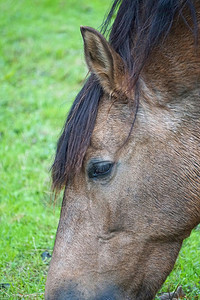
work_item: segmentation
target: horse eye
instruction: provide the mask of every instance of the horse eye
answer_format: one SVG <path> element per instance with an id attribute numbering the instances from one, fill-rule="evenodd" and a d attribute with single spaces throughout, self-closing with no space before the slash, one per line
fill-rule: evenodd
<path id="1" fill-rule="evenodd" d="M 113 163 L 108 161 L 103 161 L 105 162 L 94 162 L 90 163 L 87 171 L 88 173 L 88 177 L 91 179 L 95 179 L 104 178 L 110 175 L 111 171 L 112 171 Z"/>

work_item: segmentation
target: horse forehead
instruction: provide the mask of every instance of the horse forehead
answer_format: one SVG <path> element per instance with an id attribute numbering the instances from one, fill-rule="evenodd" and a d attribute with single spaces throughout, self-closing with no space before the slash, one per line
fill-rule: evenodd
<path id="1" fill-rule="evenodd" d="M 102 119 L 102 121 L 99 119 L 96 123 L 91 139 L 91 146 L 98 149 L 102 149 L 116 146 L 121 143 L 119 142 L 122 140 L 121 127 L 118 122 L 113 121 L 115 120 L 108 120 Z"/>
<path id="2" fill-rule="evenodd" d="M 124 110 L 124 107 L 119 105 L 114 104 L 107 99 L 103 99 L 99 106 L 97 117 L 93 133 L 91 139 L 91 145 L 95 148 L 99 148 L 118 147 L 122 144 L 128 133 L 128 129 L 129 127 L 128 123 L 128 119 Z"/>

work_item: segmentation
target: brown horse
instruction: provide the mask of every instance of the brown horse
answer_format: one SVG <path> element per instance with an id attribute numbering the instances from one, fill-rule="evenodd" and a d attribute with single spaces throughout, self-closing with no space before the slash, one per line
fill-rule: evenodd
<path id="1" fill-rule="evenodd" d="M 116 9 L 117 14 L 111 29 L 109 42 L 97 31 L 88 27 L 82 27 L 86 62 L 92 74 L 77 97 L 70 112 L 64 129 L 59 141 L 53 169 L 53 185 L 56 192 L 65 187 L 61 214 L 51 263 L 47 279 L 45 297 L 49 300 L 75 300 L 91 299 L 96 300 L 153 299 L 173 267 L 183 241 L 200 221 L 200 48 L 198 42 L 198 32 L 200 21 L 200 0 L 158 0 L 154 1 L 142 0 L 115 0 L 103 28 L 107 28 Z"/>

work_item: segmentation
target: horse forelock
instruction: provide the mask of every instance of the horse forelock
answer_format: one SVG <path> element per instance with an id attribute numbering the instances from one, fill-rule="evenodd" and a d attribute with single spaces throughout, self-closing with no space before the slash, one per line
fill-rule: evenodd
<path id="1" fill-rule="evenodd" d="M 198 26 L 195 5 L 200 0 L 159 0 L 155 1 L 143 0 L 114 0 L 111 9 L 102 25 L 102 31 L 104 34 L 110 32 L 109 41 L 115 51 L 122 57 L 126 64 L 130 75 L 131 89 L 137 82 L 140 74 L 150 54 L 155 47 L 163 42 L 168 35 L 172 26 L 175 16 L 181 17 L 189 28 L 187 18 L 184 14 L 185 8 L 190 12 L 190 16 L 193 25 L 191 29 L 193 33 L 195 41 L 197 41 L 198 33 Z M 60 191 L 81 168 L 84 156 L 89 145 L 91 136 L 94 128 L 98 109 L 99 101 L 102 95 L 103 91 L 95 76 L 91 75 L 77 96 L 72 106 L 68 116 L 61 135 L 58 141 L 56 154 L 54 162 L 52 166 L 52 172 L 53 190 Z M 117 14 L 112 25 L 112 18 L 117 10 Z M 136 108 L 133 124 L 137 113 Z"/>
<path id="2" fill-rule="evenodd" d="M 56 154 L 54 162 L 52 166 L 53 189 L 58 191 L 62 189 L 65 184 L 72 178 L 81 167 L 84 155 L 88 147 L 90 140 L 91 135 L 93 131 L 97 113 L 99 100 L 101 98 L 102 90 L 99 84 L 95 79 L 94 76 L 90 76 L 89 78 L 77 96 L 73 104 L 68 116 L 60 137 L 58 141 Z"/>

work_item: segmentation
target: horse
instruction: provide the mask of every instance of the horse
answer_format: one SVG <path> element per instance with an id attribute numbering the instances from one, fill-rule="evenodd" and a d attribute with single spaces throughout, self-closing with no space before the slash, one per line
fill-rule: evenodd
<path id="1" fill-rule="evenodd" d="M 92 300 L 153 299 L 174 266 L 183 241 L 200 222 L 200 58 L 200 48 L 198 42 L 198 32 L 200 28 L 200 0 L 140 0 L 115 0 L 108 15 L 103 24 L 101 33 L 90 27 L 81 27 L 84 45 L 85 58 L 90 72 L 90 76 L 75 99 L 58 142 L 56 154 L 52 168 L 53 188 L 56 194 L 64 188 L 64 193 L 59 223 L 52 258 L 48 272 L 45 293 L 45 300 Z M 110 33 L 108 41 L 103 35 Z"/>

